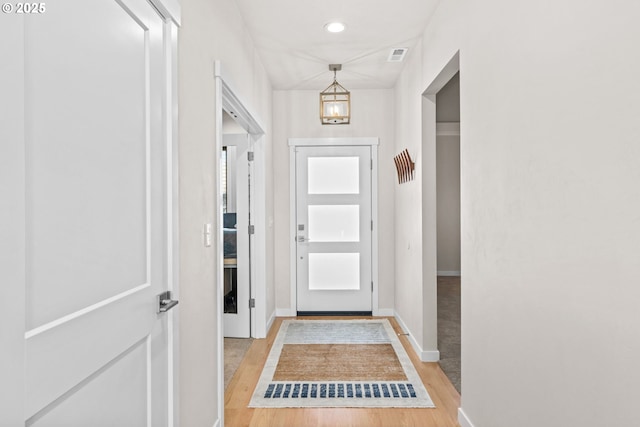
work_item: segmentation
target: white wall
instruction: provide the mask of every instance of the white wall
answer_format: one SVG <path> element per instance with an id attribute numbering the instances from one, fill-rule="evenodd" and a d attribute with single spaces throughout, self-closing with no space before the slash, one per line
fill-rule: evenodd
<path id="1" fill-rule="evenodd" d="M 504 0 L 450 0 L 441 4 L 424 35 L 421 64 L 408 64 L 398 85 L 397 115 L 415 106 L 414 97 L 427 87 L 453 55 L 460 50 L 462 233 L 462 408 L 467 420 L 476 427 L 507 427 L 635 425 L 639 422 L 635 403 L 640 399 L 640 371 L 636 368 L 640 345 L 637 310 L 640 303 L 640 222 L 639 116 L 640 58 L 638 51 L 640 4 L 623 0 L 585 2 L 576 0 L 523 3 Z M 396 211 L 396 228 L 399 232 L 395 271 L 415 268 L 415 256 L 399 256 L 406 246 L 406 223 L 415 219 L 414 211 L 402 209 L 409 201 L 410 186 L 397 193 L 403 204 Z M 396 305 L 404 318 L 415 314 L 408 297 L 414 289 L 403 278 L 396 291 Z M 398 121 L 397 128 L 414 137 L 420 118 L 412 114 L 406 122 Z M 418 88 L 412 83 L 418 73 L 422 82 Z"/>
<path id="2" fill-rule="evenodd" d="M 215 293 L 217 279 L 215 247 L 204 248 L 202 232 L 204 223 L 215 223 L 219 202 L 214 200 L 216 177 L 219 172 L 217 163 L 218 155 L 215 151 L 215 111 L 214 60 L 220 60 L 233 89 L 249 110 L 257 116 L 269 136 L 270 132 L 271 88 L 233 0 L 182 0 L 182 24 L 179 34 L 179 115 L 180 137 L 180 308 L 180 421 L 183 426 L 212 426 L 218 418 L 218 384 L 224 380 L 217 377 L 217 318 Z M 273 276 L 267 278 L 267 294 L 273 296 Z M 271 144 L 268 136 L 265 144 Z"/>
<path id="3" fill-rule="evenodd" d="M 459 73 L 456 73 L 436 95 L 437 108 L 436 111 L 436 121 L 440 123 L 445 122 L 460 122 L 460 80 Z"/>
<path id="4" fill-rule="evenodd" d="M 350 125 L 321 125 L 319 117 L 319 93 L 322 88 L 317 91 L 275 91 L 273 99 L 274 104 L 273 119 L 274 125 L 273 150 L 275 233 L 275 261 L 276 305 L 280 313 L 294 312 L 296 307 L 291 307 L 290 296 L 290 210 L 289 193 L 290 189 L 288 137 L 379 137 L 379 204 L 378 209 L 379 229 L 379 307 L 390 312 L 394 305 L 394 241 L 392 224 L 394 223 L 393 198 L 394 183 L 397 182 L 393 158 L 395 151 L 393 140 L 394 119 L 393 90 L 352 90 L 352 116 Z M 328 82 L 332 78 L 328 75 Z"/>
<path id="5" fill-rule="evenodd" d="M 460 241 L 460 135 L 444 135 L 438 134 L 436 142 L 436 156 L 437 170 L 436 174 L 437 196 L 437 270 L 439 275 L 452 275 L 460 272 L 460 252 L 461 248 Z"/>
<path id="6" fill-rule="evenodd" d="M 437 329 L 434 322 L 427 322 L 426 318 L 436 316 L 436 297 L 435 264 L 425 266 L 433 269 L 433 282 L 429 288 L 424 288 L 423 227 L 423 183 L 425 176 L 435 175 L 435 141 L 432 148 L 433 154 L 432 165 L 425 163 L 424 159 L 429 153 L 421 143 L 422 137 L 422 99 L 421 95 L 423 90 L 421 75 L 421 42 L 406 57 L 405 70 L 396 84 L 396 118 L 395 147 L 396 153 L 408 148 L 410 156 L 416 163 L 414 180 L 401 184 L 395 183 L 394 205 L 395 209 L 395 304 L 396 315 L 409 335 L 410 340 L 421 359 L 437 359 Z M 436 247 L 435 234 L 429 243 Z M 435 186 L 432 193 L 435 198 Z"/>

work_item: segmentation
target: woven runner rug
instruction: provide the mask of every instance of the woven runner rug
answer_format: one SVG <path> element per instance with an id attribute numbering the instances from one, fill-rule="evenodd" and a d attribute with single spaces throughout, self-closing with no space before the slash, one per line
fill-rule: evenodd
<path id="1" fill-rule="evenodd" d="M 251 407 L 407 407 L 421 408 L 434 406 L 418 374 L 388 320 L 384 319 L 360 320 L 283 320 L 249 405 Z"/>

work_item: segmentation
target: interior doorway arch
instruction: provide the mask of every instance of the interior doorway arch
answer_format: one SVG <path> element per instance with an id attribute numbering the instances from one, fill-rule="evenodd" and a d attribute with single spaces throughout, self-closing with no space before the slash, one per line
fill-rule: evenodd
<path id="1" fill-rule="evenodd" d="M 433 237 L 437 235 L 437 195 L 436 171 L 437 165 L 436 146 L 437 136 L 436 95 L 451 79 L 460 70 L 459 53 L 457 51 L 428 86 L 422 94 L 422 156 L 421 161 L 423 170 L 422 179 L 422 234 L 423 256 L 422 269 L 423 285 L 423 306 L 424 324 L 422 342 L 427 357 L 422 360 L 438 361 L 440 357 L 437 340 L 437 239 Z"/>

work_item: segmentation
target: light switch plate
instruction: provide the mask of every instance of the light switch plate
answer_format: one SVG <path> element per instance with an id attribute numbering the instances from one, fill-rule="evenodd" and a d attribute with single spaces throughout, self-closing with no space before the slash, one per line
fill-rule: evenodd
<path id="1" fill-rule="evenodd" d="M 204 224 L 204 246 L 207 247 L 211 247 L 212 245 L 212 225 L 211 223 L 208 223 Z"/>

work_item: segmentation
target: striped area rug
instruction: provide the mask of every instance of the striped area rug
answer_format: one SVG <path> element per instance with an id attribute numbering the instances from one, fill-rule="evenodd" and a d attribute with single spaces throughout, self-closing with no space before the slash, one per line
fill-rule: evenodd
<path id="1" fill-rule="evenodd" d="M 287 320 L 283 321 L 248 407 L 435 407 L 402 345 L 387 319 L 359 319 L 355 320 Z"/>

